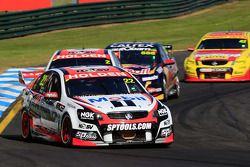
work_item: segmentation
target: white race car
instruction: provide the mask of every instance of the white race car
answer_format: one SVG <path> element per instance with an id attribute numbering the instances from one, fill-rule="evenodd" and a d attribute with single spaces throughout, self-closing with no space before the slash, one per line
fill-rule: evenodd
<path id="1" fill-rule="evenodd" d="M 171 114 L 169 108 L 160 102 L 146 91 L 136 78 L 129 73 L 117 67 L 109 66 L 91 66 L 87 67 L 68 67 L 48 70 L 28 85 L 22 92 L 23 106 L 21 111 L 22 127 L 22 137 L 26 140 L 30 140 L 34 137 L 41 137 L 68 145 L 83 146 L 99 146 L 127 144 L 138 144 L 157 143 L 170 144 L 174 141 L 173 124 Z"/>

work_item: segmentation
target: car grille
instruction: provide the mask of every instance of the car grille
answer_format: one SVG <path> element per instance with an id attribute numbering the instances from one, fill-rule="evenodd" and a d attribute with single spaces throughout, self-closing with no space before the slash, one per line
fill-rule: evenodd
<path id="1" fill-rule="evenodd" d="M 136 131 L 132 132 L 136 134 L 134 136 L 136 137 L 129 139 L 127 139 L 123 137 L 123 133 L 127 133 L 126 132 L 122 132 L 118 131 L 119 132 L 114 132 L 112 133 L 113 141 L 113 142 L 117 143 L 121 142 L 125 142 L 129 141 L 134 142 L 142 142 L 146 141 L 145 131 Z"/>
<path id="2" fill-rule="evenodd" d="M 205 79 L 225 79 L 225 73 L 211 73 L 209 74 L 205 74 Z"/>
<path id="3" fill-rule="evenodd" d="M 107 114 L 110 119 L 123 119 L 127 120 L 126 115 L 128 113 L 130 113 L 132 116 L 131 120 L 136 119 L 144 118 L 148 116 L 148 112 L 146 111 L 124 111 L 126 112 L 122 111 L 124 112 L 115 112 L 109 113 Z"/>
<path id="4" fill-rule="evenodd" d="M 206 60 L 202 61 L 202 63 L 203 65 L 216 66 L 228 64 L 226 63 L 229 61 L 225 60 Z"/>

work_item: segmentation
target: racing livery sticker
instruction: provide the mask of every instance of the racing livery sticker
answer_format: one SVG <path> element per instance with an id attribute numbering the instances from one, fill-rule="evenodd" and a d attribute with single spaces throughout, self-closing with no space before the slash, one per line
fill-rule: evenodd
<path id="1" fill-rule="evenodd" d="M 65 79 L 66 81 L 74 79 L 89 78 L 104 77 L 119 77 L 121 76 L 130 77 L 127 73 L 123 72 L 102 72 L 104 73 L 100 72 L 94 72 L 90 73 L 85 73 L 75 74 L 69 75 L 65 75 Z"/>
<path id="2" fill-rule="evenodd" d="M 83 140 L 96 140 L 97 138 L 97 134 L 94 132 L 89 132 L 77 131 L 76 135 L 75 136 L 75 137 L 80 139 Z"/>
<path id="3" fill-rule="evenodd" d="M 152 127 L 152 123 L 134 123 L 130 124 L 128 123 L 126 124 L 111 124 L 107 125 L 107 131 L 129 131 L 144 130 L 150 130 Z"/>
<path id="4" fill-rule="evenodd" d="M 106 54 L 71 54 L 73 55 L 68 54 L 66 55 L 58 55 L 53 58 L 53 61 L 60 59 L 66 59 L 81 58 L 101 58 L 110 59 L 110 56 Z"/>

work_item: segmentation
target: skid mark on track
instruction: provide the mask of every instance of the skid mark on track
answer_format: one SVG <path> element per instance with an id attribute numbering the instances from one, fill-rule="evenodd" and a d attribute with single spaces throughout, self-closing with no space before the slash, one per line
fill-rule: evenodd
<path id="1" fill-rule="evenodd" d="M 180 140 L 191 143 L 195 143 L 194 146 L 198 148 L 198 147 L 207 148 L 214 148 L 218 147 L 225 148 L 231 148 L 238 147 L 244 149 L 250 149 L 249 139 L 250 129 L 250 124 L 248 120 L 250 119 L 250 109 L 249 98 L 250 89 L 248 83 L 242 84 L 238 88 L 239 84 L 229 83 L 231 84 L 206 84 L 202 86 L 206 87 L 206 94 L 197 94 L 197 96 L 192 96 L 183 100 L 172 107 L 179 111 L 173 113 L 174 121 L 178 123 L 175 124 L 176 136 L 176 142 Z"/>

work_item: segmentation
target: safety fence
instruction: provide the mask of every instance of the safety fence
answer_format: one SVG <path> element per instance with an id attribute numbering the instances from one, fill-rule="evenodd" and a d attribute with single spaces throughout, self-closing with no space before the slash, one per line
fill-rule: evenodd
<path id="1" fill-rule="evenodd" d="M 187 14 L 195 11 L 215 5 L 227 2 L 230 0 L 159 0 L 123 0 L 121 1 L 117 1 L 98 3 L 92 3 L 76 5 L 69 5 L 61 7 L 56 7 L 47 9 L 43 9 L 26 12 L 18 12 L 0 15 L 0 39 L 4 39 L 23 36 L 38 33 L 61 29 L 85 26 L 98 25 L 102 24 L 126 22 L 142 20 L 153 19 L 169 18 Z"/>

